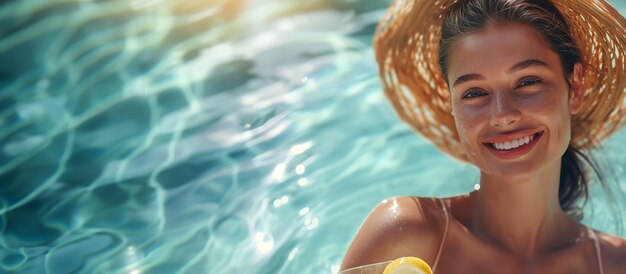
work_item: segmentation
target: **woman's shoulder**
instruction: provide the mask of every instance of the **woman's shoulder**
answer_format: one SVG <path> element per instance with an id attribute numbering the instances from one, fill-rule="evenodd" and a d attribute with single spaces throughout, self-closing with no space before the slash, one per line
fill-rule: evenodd
<path id="1" fill-rule="evenodd" d="M 376 222 L 370 222 L 369 225 L 381 226 L 390 226 L 395 229 L 398 225 L 409 225 L 424 229 L 435 228 L 438 220 L 444 216 L 444 210 L 442 205 L 443 199 L 428 197 L 402 196 L 388 198 L 380 202 L 372 211 L 366 220 L 366 224 L 371 219 Z"/>
<path id="2" fill-rule="evenodd" d="M 600 242 L 603 263 L 605 267 L 607 273 L 623 273 L 624 269 L 626 269 L 626 239 L 617 236 L 602 232 L 598 232 L 598 236 L 600 240 Z"/>
<path id="3" fill-rule="evenodd" d="M 342 269 L 391 260 L 405 256 L 414 256 L 422 258 L 428 263 L 433 263 L 442 236 L 441 232 L 445 223 L 445 214 L 441 203 L 438 198 L 404 196 L 388 198 L 379 203 L 371 212 L 359 230 L 347 252 L 342 265 Z"/>

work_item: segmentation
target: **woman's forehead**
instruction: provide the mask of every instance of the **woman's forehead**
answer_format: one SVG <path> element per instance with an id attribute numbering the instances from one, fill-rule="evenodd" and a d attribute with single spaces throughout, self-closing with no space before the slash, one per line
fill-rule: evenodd
<path id="1" fill-rule="evenodd" d="M 525 60 L 534 59 L 540 60 L 548 64 L 550 67 L 555 66 L 554 69 L 560 68 L 560 64 L 558 56 L 552 49 L 539 32 L 530 26 L 521 24 L 505 24 L 491 23 L 481 30 L 465 35 L 451 44 L 450 51 L 448 80 L 451 84 L 457 76 L 468 74 L 487 74 L 506 71 L 520 62 Z"/>

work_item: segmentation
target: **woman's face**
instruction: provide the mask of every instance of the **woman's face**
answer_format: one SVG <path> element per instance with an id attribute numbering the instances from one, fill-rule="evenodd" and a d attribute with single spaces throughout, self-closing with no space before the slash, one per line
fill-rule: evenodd
<path id="1" fill-rule="evenodd" d="M 559 57 L 532 27 L 520 24 L 504 24 L 490 23 L 481 31 L 467 35 L 454 42 L 450 48 L 448 81 L 450 86 L 452 107 L 458 133 L 469 159 L 485 173 L 499 177 L 515 180 L 523 180 L 537 174 L 544 168 L 558 164 L 570 141 L 571 135 L 571 115 L 576 113 L 580 106 L 580 78 L 582 74 L 581 64 L 576 65 L 573 73 L 566 80 Z"/>

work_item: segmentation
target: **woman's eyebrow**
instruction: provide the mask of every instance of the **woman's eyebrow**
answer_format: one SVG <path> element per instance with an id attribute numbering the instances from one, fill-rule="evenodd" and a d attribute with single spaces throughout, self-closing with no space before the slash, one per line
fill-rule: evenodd
<path id="1" fill-rule="evenodd" d="M 547 63 L 538 59 L 529 59 L 520 62 L 511 67 L 507 72 L 507 74 L 511 74 L 518 71 L 525 69 L 529 67 L 536 66 L 549 67 Z M 454 87 L 465 82 L 475 80 L 485 80 L 485 77 L 479 74 L 467 74 L 460 76 L 454 81 L 453 86 Z"/>
<path id="2" fill-rule="evenodd" d="M 536 66 L 549 67 L 548 64 L 543 61 L 536 59 L 529 59 L 518 63 L 510 68 L 506 73 L 511 74 L 518 71 L 532 66 Z"/>
<path id="3" fill-rule="evenodd" d="M 485 77 L 479 74 L 468 74 L 460 76 L 454 81 L 453 86 L 454 87 L 456 87 L 458 85 L 468 81 L 477 80 L 485 80 Z"/>

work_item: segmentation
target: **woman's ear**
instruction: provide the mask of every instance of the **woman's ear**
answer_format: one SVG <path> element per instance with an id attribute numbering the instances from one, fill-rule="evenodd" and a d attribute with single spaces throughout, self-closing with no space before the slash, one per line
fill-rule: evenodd
<path id="1" fill-rule="evenodd" d="M 573 115 L 577 114 L 580 110 L 582 106 L 583 101 L 582 78 L 583 72 L 583 68 L 581 63 L 576 63 L 571 74 L 568 78 L 570 88 L 569 95 L 569 102 L 570 114 Z"/>

